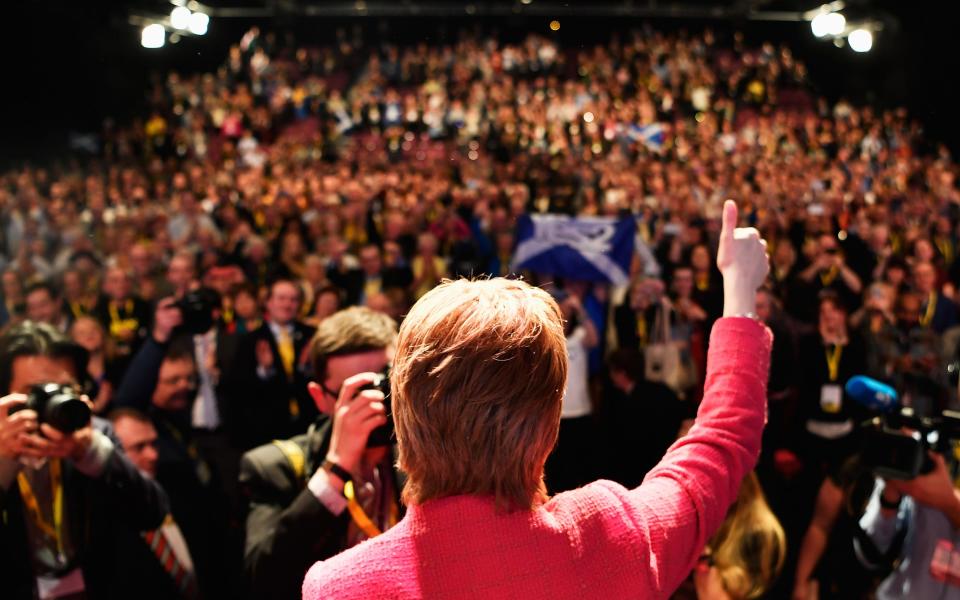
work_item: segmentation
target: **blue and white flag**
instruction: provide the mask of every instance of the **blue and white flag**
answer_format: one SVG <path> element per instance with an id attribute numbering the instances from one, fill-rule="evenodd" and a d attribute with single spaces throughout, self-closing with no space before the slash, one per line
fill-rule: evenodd
<path id="1" fill-rule="evenodd" d="M 643 126 L 636 124 L 628 124 L 624 126 L 626 136 L 631 140 L 642 143 L 652 150 L 659 152 L 663 146 L 665 138 L 665 131 L 663 125 L 659 123 L 653 123 L 649 125 Z"/>
<path id="2" fill-rule="evenodd" d="M 630 218 L 619 219 L 611 217 L 572 217 L 564 215 L 536 215 L 522 217 L 518 223 L 517 246 L 511 268 L 515 270 L 527 269 L 540 273 L 580 280 L 595 281 L 604 281 L 619 285 L 626 284 L 629 278 L 629 268 L 634 249 L 635 221 Z"/>

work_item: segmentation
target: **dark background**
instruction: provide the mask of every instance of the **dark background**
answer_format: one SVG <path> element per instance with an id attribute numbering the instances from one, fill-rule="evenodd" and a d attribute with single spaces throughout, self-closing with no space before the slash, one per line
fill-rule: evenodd
<path id="1" fill-rule="evenodd" d="M 607 39 L 612 31 L 633 29 L 648 21 L 657 28 L 698 30 L 711 25 L 722 37 L 739 28 L 753 46 L 767 40 L 788 43 L 807 66 L 818 91 L 833 99 L 844 96 L 858 103 L 870 103 L 881 107 L 904 105 L 924 123 L 929 139 L 946 142 L 955 154 L 960 148 L 960 108 L 950 90 L 960 69 L 960 59 L 955 40 L 957 4 L 892 0 L 853 3 L 845 12 L 880 11 L 895 21 L 876 37 L 873 51 L 861 55 L 814 38 L 807 23 L 754 21 L 743 19 L 617 18 L 589 16 L 591 2 L 539 2 L 538 9 L 555 6 L 562 27 L 556 34 L 548 30 L 549 17 L 538 15 L 483 16 L 484 8 L 498 3 L 477 1 L 477 16 L 447 17 L 344 18 L 340 17 L 212 18 L 207 36 L 187 38 L 154 51 L 140 47 L 140 28 L 127 22 L 130 9 L 165 14 L 173 7 L 163 0 L 107 1 L 32 1 L 5 5 L 6 26 L 0 36 L 4 105 L 0 113 L 0 164 L 13 167 L 27 160 L 42 162 L 64 155 L 69 132 L 97 132 L 104 118 L 111 115 L 121 124 L 142 111 L 151 76 L 161 75 L 172 69 L 182 72 L 212 71 L 223 62 L 229 47 L 254 23 L 267 30 L 292 32 L 301 44 L 324 45 L 339 27 L 361 26 L 368 37 L 387 37 L 391 39 L 441 41 L 454 38 L 461 28 L 480 27 L 513 39 L 533 30 L 558 37 L 563 45 L 589 44 Z M 817 1 L 754 2 L 760 10 L 809 10 L 819 3 Z M 212 6 L 265 6 L 253 0 L 210 0 Z M 706 6 L 701 3 L 663 2 L 649 6 Z M 730 9 L 739 2 L 714 2 L 717 7 Z"/>

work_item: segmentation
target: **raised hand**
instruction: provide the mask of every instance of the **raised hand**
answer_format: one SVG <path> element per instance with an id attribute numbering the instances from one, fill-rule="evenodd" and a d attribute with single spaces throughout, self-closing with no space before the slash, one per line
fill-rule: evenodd
<path id="1" fill-rule="evenodd" d="M 766 241 L 761 239 L 758 231 L 754 228 L 736 228 L 738 212 L 734 201 L 728 199 L 724 206 L 717 264 L 723 276 L 724 284 L 724 316 L 742 315 L 756 312 L 756 291 L 763 283 L 769 272 L 769 259 L 766 253 Z"/>

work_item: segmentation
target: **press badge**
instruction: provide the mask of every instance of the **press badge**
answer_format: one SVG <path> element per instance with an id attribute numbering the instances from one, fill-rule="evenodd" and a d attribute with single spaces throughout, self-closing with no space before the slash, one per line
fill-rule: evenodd
<path id="1" fill-rule="evenodd" d="M 841 386 L 833 384 L 822 385 L 821 392 L 820 405 L 822 410 L 826 413 L 839 413 L 842 407 L 842 395 L 843 391 Z"/>

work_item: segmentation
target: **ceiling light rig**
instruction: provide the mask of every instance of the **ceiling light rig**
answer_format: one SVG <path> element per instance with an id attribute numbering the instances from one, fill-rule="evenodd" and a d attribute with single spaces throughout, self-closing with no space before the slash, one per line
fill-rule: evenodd
<path id="1" fill-rule="evenodd" d="M 195 1 L 177 0 L 171 0 L 173 7 L 168 16 L 156 15 L 131 15 L 129 19 L 130 23 L 141 27 L 141 46 L 150 49 L 163 48 L 168 38 L 171 43 L 176 43 L 185 35 L 202 36 L 206 34 L 209 29 L 211 9 Z"/>
<path id="2" fill-rule="evenodd" d="M 805 20 L 809 21 L 812 34 L 819 39 L 832 41 L 836 47 L 849 46 L 854 52 L 861 53 L 869 52 L 873 48 L 875 33 L 883 28 L 879 22 L 868 20 L 851 21 L 841 11 L 847 7 L 842 0 L 837 0 L 806 12 L 803 16 Z"/>

